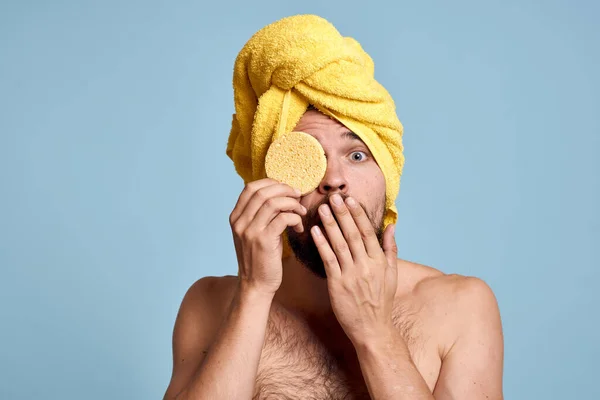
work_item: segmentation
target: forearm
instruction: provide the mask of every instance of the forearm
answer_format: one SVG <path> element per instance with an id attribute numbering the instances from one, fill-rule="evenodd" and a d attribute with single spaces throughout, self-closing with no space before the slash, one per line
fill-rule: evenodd
<path id="1" fill-rule="evenodd" d="M 251 399 L 253 394 L 257 371 L 264 340 L 272 297 L 249 291 L 238 290 L 232 302 L 229 314 L 224 321 L 216 338 L 190 384 L 177 398 L 177 400 L 230 399 Z"/>
<path id="2" fill-rule="evenodd" d="M 357 354 L 363 376 L 371 397 L 374 400 L 433 400 L 434 398 L 425 381 L 417 369 L 410 356 L 408 348 L 400 334 L 396 333 L 386 339 L 376 340 L 356 346 Z"/>

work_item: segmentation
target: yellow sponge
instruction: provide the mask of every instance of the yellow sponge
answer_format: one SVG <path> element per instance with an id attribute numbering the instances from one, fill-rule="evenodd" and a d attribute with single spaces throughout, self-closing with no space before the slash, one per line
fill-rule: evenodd
<path id="1" fill-rule="evenodd" d="M 323 178 L 327 167 L 327 163 L 324 151 L 318 140 L 312 136 L 303 132 L 291 132 L 284 135 L 272 143 L 267 152 L 265 160 L 265 169 L 268 177 L 300 190 L 303 195 L 307 194 L 316 189 Z"/>

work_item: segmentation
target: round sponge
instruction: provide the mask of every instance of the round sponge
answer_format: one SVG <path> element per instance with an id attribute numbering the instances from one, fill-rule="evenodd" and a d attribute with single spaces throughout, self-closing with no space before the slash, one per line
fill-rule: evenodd
<path id="1" fill-rule="evenodd" d="M 327 163 L 324 151 L 318 140 L 312 136 L 303 132 L 291 132 L 284 135 L 272 143 L 268 150 L 265 161 L 265 169 L 268 177 L 300 190 L 303 196 L 317 188 L 324 176 L 327 168 Z"/>

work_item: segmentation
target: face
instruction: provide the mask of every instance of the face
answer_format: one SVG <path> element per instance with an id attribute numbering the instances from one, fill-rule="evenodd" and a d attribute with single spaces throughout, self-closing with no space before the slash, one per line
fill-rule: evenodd
<path id="1" fill-rule="evenodd" d="M 317 189 L 301 198 L 301 203 L 309 210 L 303 220 L 304 231 L 301 235 L 290 228 L 286 230 L 292 250 L 299 261 L 319 277 L 326 278 L 324 266 L 315 244 L 310 233 L 311 226 L 318 225 L 326 236 L 325 230 L 319 218 L 318 207 L 323 204 L 329 204 L 329 198 L 337 192 L 344 199 L 351 195 L 363 208 L 371 221 L 381 244 L 382 241 L 383 218 L 385 207 L 385 179 L 382 172 L 368 148 L 359 138 L 341 123 L 315 110 L 309 110 L 302 117 L 294 130 L 304 132 L 316 138 L 324 149 L 327 160 L 327 169 L 324 177 Z"/>

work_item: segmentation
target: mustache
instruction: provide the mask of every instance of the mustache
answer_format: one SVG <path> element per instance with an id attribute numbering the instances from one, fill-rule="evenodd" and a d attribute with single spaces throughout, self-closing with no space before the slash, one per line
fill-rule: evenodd
<path id="1" fill-rule="evenodd" d="M 330 205 L 330 199 L 332 195 L 328 195 L 322 200 L 317 204 L 307 209 L 307 214 L 302 218 L 304 226 L 309 229 L 316 225 L 323 228 L 320 216 L 318 210 L 318 208 L 324 204 Z M 344 202 L 349 196 L 349 195 L 338 193 L 342 198 Z M 336 222 L 338 222 L 336 214 L 332 210 L 332 215 Z M 359 203 L 363 210 L 366 210 L 363 204 Z"/>

